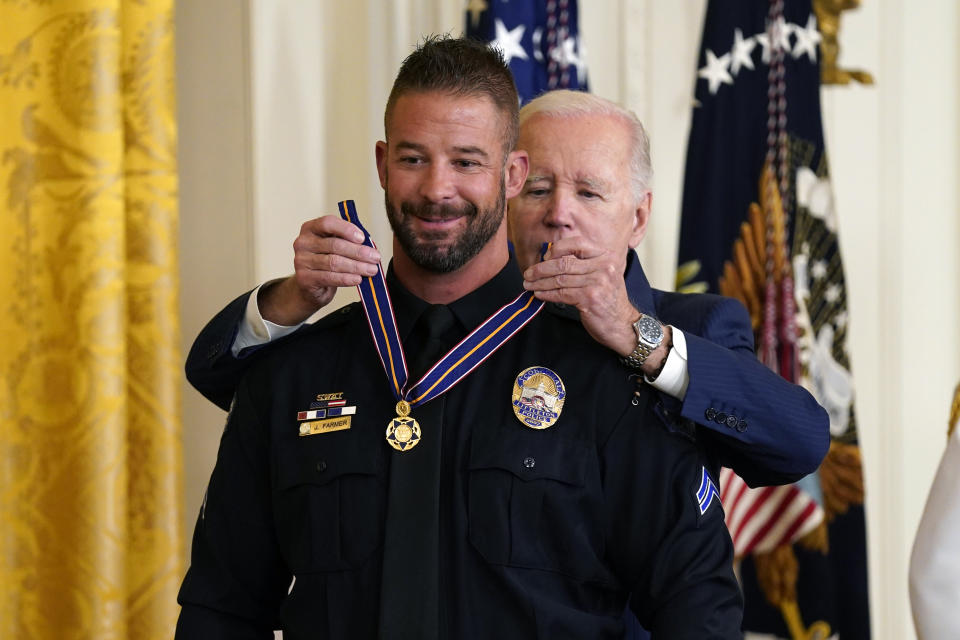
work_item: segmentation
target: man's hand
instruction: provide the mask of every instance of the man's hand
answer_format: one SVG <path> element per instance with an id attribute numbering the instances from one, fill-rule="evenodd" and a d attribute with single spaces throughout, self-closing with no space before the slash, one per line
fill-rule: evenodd
<path id="1" fill-rule="evenodd" d="M 293 244 L 295 274 L 285 279 L 261 288 L 258 303 L 262 316 L 273 323 L 288 326 L 299 324 L 332 300 L 338 287 L 357 286 L 363 277 L 375 275 L 381 257 L 375 249 L 363 245 L 363 233 L 354 225 L 335 215 L 327 215 L 305 222 Z"/>
<path id="2" fill-rule="evenodd" d="M 630 355 L 638 341 L 631 324 L 641 315 L 630 303 L 624 280 L 625 256 L 594 245 L 579 236 L 554 241 L 543 261 L 528 268 L 524 273 L 524 288 L 533 291 L 538 299 L 575 306 L 578 310 L 585 328 L 595 340 L 622 356 Z M 656 371 L 666 357 L 669 335 L 665 335 L 663 344 L 648 357 L 642 371 L 649 375 Z"/>

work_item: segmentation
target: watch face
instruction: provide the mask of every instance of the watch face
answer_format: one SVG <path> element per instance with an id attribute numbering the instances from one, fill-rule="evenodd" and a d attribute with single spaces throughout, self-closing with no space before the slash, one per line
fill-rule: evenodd
<path id="1" fill-rule="evenodd" d="M 644 316 L 638 320 L 637 324 L 639 335 L 641 339 L 650 344 L 658 346 L 663 337 L 663 331 L 660 323 L 650 316 Z"/>

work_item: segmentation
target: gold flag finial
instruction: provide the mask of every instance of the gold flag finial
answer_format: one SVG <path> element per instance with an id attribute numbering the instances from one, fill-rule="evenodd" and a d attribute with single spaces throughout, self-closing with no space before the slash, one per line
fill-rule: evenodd
<path id="1" fill-rule="evenodd" d="M 840 16 L 843 11 L 858 8 L 861 0 L 814 0 L 813 5 L 822 38 L 821 45 L 822 58 L 821 65 L 821 83 L 825 85 L 830 84 L 838 84 L 845 85 L 853 81 L 868 85 L 875 84 L 872 75 L 867 71 L 856 69 L 841 69 L 838 65 L 839 47 Z"/>
<path id="2" fill-rule="evenodd" d="M 831 633 L 829 624 L 824 621 L 816 621 L 808 628 L 804 626 L 797 602 L 795 600 L 781 603 L 780 608 L 792 640 L 827 640 Z"/>

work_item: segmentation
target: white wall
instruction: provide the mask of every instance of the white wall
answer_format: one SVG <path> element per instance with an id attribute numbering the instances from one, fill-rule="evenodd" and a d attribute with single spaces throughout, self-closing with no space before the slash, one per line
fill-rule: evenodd
<path id="1" fill-rule="evenodd" d="M 913 536 L 943 444 L 951 392 L 960 377 L 960 218 L 958 214 L 958 82 L 960 11 L 953 0 L 867 2 L 843 18 L 841 63 L 873 71 L 878 85 L 824 89 L 824 118 L 850 296 L 852 357 L 867 485 L 874 638 L 914 638 L 906 592 L 906 567 Z M 302 220 L 334 210 L 338 199 L 355 198 L 362 218 L 387 255 L 390 247 L 373 160 L 373 143 L 382 136 L 382 110 L 393 74 L 421 33 L 461 30 L 461 0 L 367 0 L 352 2 L 301 0 L 212 0 L 177 3 L 184 337 L 187 344 L 217 308 L 256 282 L 290 272 L 293 240 Z M 652 0 L 581 0 L 582 23 L 593 91 L 635 109 L 651 133 L 655 171 L 654 216 L 640 255 L 655 287 L 673 288 L 682 174 L 704 0 L 665 3 Z M 184 404 L 188 530 L 214 459 L 223 416 L 188 389 Z"/>
<path id="2" fill-rule="evenodd" d="M 649 0 L 588 0 L 582 3 L 581 27 L 587 51 L 592 92 L 620 103 L 634 111 L 643 122 L 650 138 L 654 175 L 653 211 L 647 237 L 637 250 L 653 286 L 670 290 L 674 288 L 683 174 L 698 52 L 705 0 L 666 3 Z"/>
<path id="3" fill-rule="evenodd" d="M 253 207 L 250 179 L 251 145 L 247 21 L 246 4 L 230 0 L 206 0 L 202 2 L 178 2 L 176 8 L 176 58 L 179 132 L 181 303 L 182 353 L 186 355 L 194 338 L 209 318 L 233 297 L 247 290 L 255 283 L 253 256 Z M 195 521 L 212 467 L 225 417 L 223 413 L 183 381 L 185 541 L 189 546 Z"/>

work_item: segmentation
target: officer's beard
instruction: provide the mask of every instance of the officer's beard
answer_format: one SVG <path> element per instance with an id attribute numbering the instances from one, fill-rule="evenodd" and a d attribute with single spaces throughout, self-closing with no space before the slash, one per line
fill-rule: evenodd
<path id="1" fill-rule="evenodd" d="M 399 215 L 385 191 L 385 206 L 391 227 L 404 252 L 417 266 L 435 273 L 448 273 L 458 270 L 478 254 L 496 233 L 502 221 L 505 210 L 505 185 L 501 175 L 499 193 L 494 206 L 480 210 L 474 203 L 468 202 L 461 207 L 447 205 L 415 204 L 401 201 Z M 448 219 L 463 216 L 466 220 L 466 226 L 451 242 L 449 231 L 414 231 L 411 220 L 414 216 L 429 219 Z"/>

